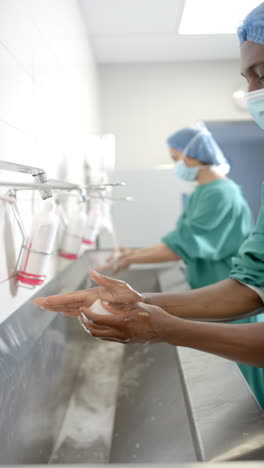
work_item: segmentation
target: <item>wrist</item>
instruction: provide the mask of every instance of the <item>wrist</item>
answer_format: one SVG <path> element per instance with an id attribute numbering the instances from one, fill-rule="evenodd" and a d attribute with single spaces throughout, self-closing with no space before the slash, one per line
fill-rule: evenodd
<path id="1" fill-rule="evenodd" d="M 169 315 L 170 319 L 167 323 L 167 325 L 164 331 L 163 337 L 163 341 L 171 345 L 178 346 L 189 346 L 190 337 L 192 336 L 192 322 L 181 318 Z"/>
<path id="2" fill-rule="evenodd" d="M 134 263 L 133 259 L 133 255 L 130 254 L 126 256 L 125 261 L 127 265 L 128 266 L 133 263 Z"/>
<path id="3" fill-rule="evenodd" d="M 152 300 L 153 296 L 153 294 L 151 293 L 143 293 L 142 296 L 143 300 L 142 298 L 142 302 L 146 303 L 144 304 L 155 305 Z"/>

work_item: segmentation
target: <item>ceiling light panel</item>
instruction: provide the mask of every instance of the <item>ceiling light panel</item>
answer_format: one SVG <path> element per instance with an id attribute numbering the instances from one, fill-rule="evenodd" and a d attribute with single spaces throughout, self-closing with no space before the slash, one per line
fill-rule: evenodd
<path id="1" fill-rule="evenodd" d="M 179 34 L 235 34 L 238 26 L 246 15 L 255 7 L 262 3 L 258 0 L 186 0 L 182 18 L 179 30 Z"/>

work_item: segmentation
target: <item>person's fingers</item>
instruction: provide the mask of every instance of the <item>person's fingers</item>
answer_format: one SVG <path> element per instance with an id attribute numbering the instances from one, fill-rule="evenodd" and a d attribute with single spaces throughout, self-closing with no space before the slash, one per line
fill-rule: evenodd
<path id="1" fill-rule="evenodd" d="M 79 315 L 79 311 L 74 310 L 72 311 L 56 311 L 59 313 L 65 316 L 72 318 L 78 318 Z"/>
<path id="2" fill-rule="evenodd" d="M 87 317 L 82 313 L 81 313 L 78 318 L 80 322 L 88 328 L 91 333 L 100 333 L 112 330 L 112 334 L 113 333 L 113 329 L 109 327 L 99 326 L 94 324 L 94 323 L 87 319 Z"/>
<path id="3" fill-rule="evenodd" d="M 113 289 L 113 287 L 122 286 L 120 287 L 125 287 L 126 285 L 127 284 L 123 281 L 108 277 L 108 276 L 101 275 L 101 274 L 93 270 L 92 269 L 89 273 L 90 277 L 99 285 L 107 289 Z"/>
<path id="4" fill-rule="evenodd" d="M 107 263 L 111 263 L 115 257 L 115 253 L 111 253 L 106 259 Z"/>
<path id="5" fill-rule="evenodd" d="M 80 313 L 80 307 L 74 308 L 67 307 L 69 308 L 61 307 L 48 307 L 50 308 L 41 307 L 41 309 L 46 310 L 57 313 L 60 313 L 67 316 L 74 317 L 78 317 L 78 316 Z"/>
<path id="6" fill-rule="evenodd" d="M 70 316 L 75 317 L 80 313 L 80 304 L 78 307 L 66 306 L 60 307 L 62 306 L 49 306 L 41 307 L 43 306 L 39 307 L 44 310 L 48 310 L 50 312 L 55 312 L 61 314 L 70 314 Z M 83 305 L 82 303 L 81 305 Z"/>
<path id="7" fill-rule="evenodd" d="M 34 304 L 38 305 L 39 307 L 43 308 L 43 306 L 45 302 L 45 299 L 47 298 L 38 297 L 40 298 L 36 298 L 34 301 Z"/>
<path id="8" fill-rule="evenodd" d="M 78 320 L 84 325 L 90 329 L 88 330 L 95 332 L 95 333 L 101 331 L 101 332 L 107 330 L 109 331 L 110 327 L 106 326 L 97 325 L 88 318 L 82 310 L 79 313 Z"/>
<path id="9" fill-rule="evenodd" d="M 91 312 L 89 308 L 80 307 L 80 313 L 85 315 L 87 319 L 91 321 L 96 325 L 98 325 L 110 327 L 117 327 L 121 325 L 122 320 L 120 316 L 121 316 L 120 311 L 119 311 L 115 314 L 113 311 L 111 315 L 102 315 L 96 314 Z M 107 309 L 106 304 L 103 303 L 103 306 Z"/>
<path id="10" fill-rule="evenodd" d="M 103 341 L 107 341 L 123 343 L 130 341 L 128 339 L 124 339 L 123 335 L 120 333 L 115 332 L 114 335 L 110 332 L 106 332 L 102 333 L 98 332 L 99 333 L 93 333 L 92 331 L 92 336 L 95 338 L 105 340 Z"/>
<path id="11" fill-rule="evenodd" d="M 75 318 L 79 316 L 79 310 L 77 309 L 66 309 L 68 310 L 64 309 L 55 309 L 50 311 L 57 313 L 58 313 L 71 317 L 75 317 Z"/>
<path id="12" fill-rule="evenodd" d="M 119 260 L 113 264 L 113 272 L 114 274 L 118 273 L 123 270 L 128 268 L 129 264 L 126 260 L 125 258 Z"/>
<path id="13" fill-rule="evenodd" d="M 111 272 L 114 274 L 118 273 L 120 271 L 119 264 L 116 262 L 114 262 L 111 266 L 112 268 Z"/>
<path id="14" fill-rule="evenodd" d="M 104 271 L 109 271 L 111 268 L 111 263 L 106 263 L 106 264 L 96 267 L 94 271 L 96 271 L 97 273 L 106 272 Z"/>
<path id="15" fill-rule="evenodd" d="M 114 302 L 102 301 L 102 304 L 104 308 L 112 314 L 114 314 L 118 315 L 126 313 L 130 311 L 134 308 L 135 304 L 123 303 Z"/>
<path id="16" fill-rule="evenodd" d="M 96 337 L 97 340 L 100 340 L 110 342 L 115 342 L 124 344 L 129 342 L 131 340 L 126 340 L 114 338 L 110 338 Z"/>
<path id="17" fill-rule="evenodd" d="M 93 324 L 88 321 L 85 321 L 81 315 L 80 320 L 81 324 L 82 323 L 84 329 L 90 334 L 94 337 L 98 338 L 107 339 L 115 341 L 122 341 L 124 340 L 124 336 L 122 332 L 121 331 L 114 328 L 97 327 Z"/>
<path id="18" fill-rule="evenodd" d="M 82 305 L 83 307 L 84 301 L 81 301 L 79 302 L 67 304 L 49 305 L 51 304 L 43 303 L 40 307 L 45 310 L 58 311 L 67 311 L 71 309 L 78 310 Z"/>
<path id="19" fill-rule="evenodd" d="M 101 275 L 91 270 L 90 274 L 91 278 L 103 287 L 105 289 L 98 289 L 98 297 L 104 300 L 111 302 L 117 302 L 127 304 L 133 304 L 136 302 L 142 302 L 143 299 L 141 294 L 136 291 L 128 284 L 124 281 L 117 279 L 111 278 L 107 276 Z M 87 306 L 87 302 L 85 305 Z"/>
<path id="20" fill-rule="evenodd" d="M 124 252 L 128 250 L 126 247 L 120 246 L 119 246 L 117 250 L 115 251 L 119 253 L 120 253 Z"/>
<path id="21" fill-rule="evenodd" d="M 42 297 L 35 299 L 35 304 L 40 306 L 42 307 L 46 305 L 54 306 L 59 305 L 67 305 L 71 304 L 82 303 L 84 299 L 85 299 L 87 295 L 87 291 L 75 291 L 77 292 L 61 295 L 56 295 L 52 296 Z"/>

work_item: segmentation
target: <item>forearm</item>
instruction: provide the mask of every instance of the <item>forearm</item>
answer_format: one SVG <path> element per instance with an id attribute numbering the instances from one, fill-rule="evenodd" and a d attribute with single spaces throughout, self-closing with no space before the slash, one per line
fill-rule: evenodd
<path id="1" fill-rule="evenodd" d="M 161 307 L 169 313 L 176 316 L 191 319 L 201 319 L 226 318 L 235 317 L 243 314 L 262 306 L 263 304 L 257 293 L 244 285 L 232 279 L 227 279 L 213 285 L 199 289 L 176 294 L 171 294 L 163 293 L 157 294 L 147 293 L 143 294 L 145 302 L 154 305 Z"/>
<path id="2" fill-rule="evenodd" d="M 264 367 L 264 323 L 252 324 L 231 325 L 195 322 L 184 320 L 177 320 L 175 317 L 175 322 L 172 320 L 170 328 L 166 333 L 165 341 L 169 344 L 192 348 L 214 354 L 242 363 L 257 367 Z"/>
<path id="3" fill-rule="evenodd" d="M 138 249 L 130 254 L 126 257 L 129 263 L 129 264 L 136 263 L 156 263 L 168 261 L 176 261 L 181 258 L 164 244 L 162 243 L 157 245 L 147 248 Z"/>

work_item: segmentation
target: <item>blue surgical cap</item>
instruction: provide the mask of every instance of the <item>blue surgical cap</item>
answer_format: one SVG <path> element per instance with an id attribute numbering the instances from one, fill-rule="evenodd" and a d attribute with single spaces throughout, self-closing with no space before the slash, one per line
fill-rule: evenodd
<path id="1" fill-rule="evenodd" d="M 180 151 L 184 152 L 190 157 L 194 158 L 203 163 L 218 166 L 224 164 L 228 164 L 228 162 L 220 148 L 210 133 L 204 125 L 203 129 L 193 126 L 195 127 L 187 127 L 180 130 L 174 133 L 167 139 L 167 143 L 169 147 L 174 148 Z"/>
<path id="2" fill-rule="evenodd" d="M 264 44 L 264 1 L 259 6 L 254 9 L 247 15 L 242 24 L 238 29 L 237 34 L 241 45 L 246 40 L 261 44 Z"/>

